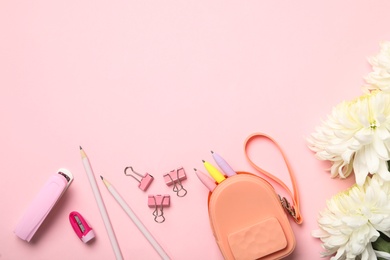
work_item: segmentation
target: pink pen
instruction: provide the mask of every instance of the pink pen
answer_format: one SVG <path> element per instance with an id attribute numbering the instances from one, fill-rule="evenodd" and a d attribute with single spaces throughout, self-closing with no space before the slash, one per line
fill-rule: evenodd
<path id="1" fill-rule="evenodd" d="M 202 172 L 194 168 L 195 172 L 197 176 L 200 180 L 210 191 L 211 193 L 214 190 L 217 185 L 216 184 L 212 179 Z"/>
<path id="2" fill-rule="evenodd" d="M 232 176 L 236 175 L 236 173 L 228 163 L 218 154 L 211 151 L 212 155 L 214 159 L 217 164 L 221 169 L 227 176 Z"/>

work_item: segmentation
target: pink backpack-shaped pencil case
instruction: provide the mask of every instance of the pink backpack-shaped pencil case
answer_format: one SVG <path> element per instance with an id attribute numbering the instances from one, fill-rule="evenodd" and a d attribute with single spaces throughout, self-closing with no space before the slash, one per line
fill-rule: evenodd
<path id="1" fill-rule="evenodd" d="M 288 214 L 294 219 L 296 223 L 301 224 L 302 220 L 299 209 L 298 192 L 294 176 L 286 157 L 279 145 L 270 137 L 261 133 L 256 133 L 248 137 L 245 143 L 245 155 L 252 166 L 261 173 L 284 188 L 291 197 L 292 204 L 289 203 L 286 198 L 279 196 L 272 185 L 266 180 L 258 175 L 246 172 L 239 172 L 235 175 L 228 177 L 217 185 L 213 191 L 209 193 L 208 208 L 211 227 L 217 243 L 225 259 L 247 260 L 252 259 L 280 259 L 285 257 L 292 253 L 295 247 L 295 238 L 288 218 Z M 294 191 L 294 196 L 289 189 L 280 179 L 259 167 L 249 158 L 247 150 L 249 143 L 256 138 L 267 138 L 275 144 L 280 151 L 286 163 L 291 179 Z"/>

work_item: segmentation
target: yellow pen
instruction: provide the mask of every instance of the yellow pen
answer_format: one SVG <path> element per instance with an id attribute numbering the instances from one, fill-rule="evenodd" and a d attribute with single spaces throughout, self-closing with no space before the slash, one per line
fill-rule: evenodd
<path id="1" fill-rule="evenodd" d="M 208 172 L 213 178 L 217 183 L 219 183 L 226 179 L 224 175 L 216 168 L 211 164 L 203 160 L 202 160 L 205 167 Z"/>

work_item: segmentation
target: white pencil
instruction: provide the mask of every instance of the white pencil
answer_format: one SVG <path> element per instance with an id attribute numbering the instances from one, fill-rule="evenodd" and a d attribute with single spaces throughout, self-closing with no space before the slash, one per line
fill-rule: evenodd
<path id="1" fill-rule="evenodd" d="M 111 184 L 101 176 L 100 176 L 108 190 L 128 215 L 134 223 L 143 234 L 157 252 L 160 256 L 161 258 L 165 260 L 169 260 L 170 259 L 166 252 L 164 250 L 158 243 L 147 229 L 143 224 L 138 218 L 132 210 L 119 194 Z"/>
<path id="2" fill-rule="evenodd" d="M 86 172 L 93 192 L 95 198 L 99 209 L 104 223 L 113 249 L 117 260 L 122 260 L 123 258 L 117 241 L 114 232 L 109 218 L 104 204 L 99 190 L 88 158 L 83 150 L 81 146 L 80 147 L 80 151 L 82 159 L 82 162 L 84 166 Z"/>

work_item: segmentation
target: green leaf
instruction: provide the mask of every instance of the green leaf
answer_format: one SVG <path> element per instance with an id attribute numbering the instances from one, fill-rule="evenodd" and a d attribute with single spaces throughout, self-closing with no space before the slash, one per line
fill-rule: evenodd
<path id="1" fill-rule="evenodd" d="M 374 249 L 375 250 L 390 253 L 390 238 L 385 235 L 382 233 L 380 233 L 380 237 L 374 242 L 373 241 L 372 245 Z M 381 260 L 385 260 L 386 259 L 380 258 L 377 259 Z"/>

